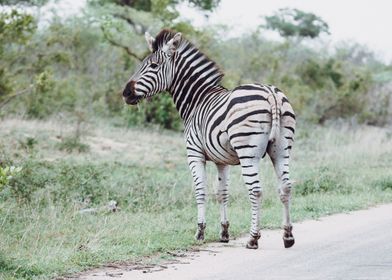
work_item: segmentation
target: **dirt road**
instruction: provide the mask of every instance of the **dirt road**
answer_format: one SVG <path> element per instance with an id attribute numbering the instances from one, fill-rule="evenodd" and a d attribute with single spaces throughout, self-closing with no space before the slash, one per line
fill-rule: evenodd
<path id="1" fill-rule="evenodd" d="M 263 230 L 259 250 L 249 250 L 244 248 L 246 238 L 231 241 L 227 246 L 217 243 L 210 244 L 201 251 L 190 256 L 178 258 L 179 263 L 167 265 L 150 269 L 142 269 L 134 267 L 99 270 L 93 271 L 80 277 L 84 280 L 123 279 L 121 280 L 154 279 L 164 280 L 189 279 L 215 279 L 312 279 L 392 279 L 392 203 L 367 210 L 353 212 L 348 214 L 340 214 L 324 218 L 317 221 L 310 221 L 294 224 L 294 234 L 296 238 L 296 244 L 291 249 L 284 249 L 280 230 Z"/>

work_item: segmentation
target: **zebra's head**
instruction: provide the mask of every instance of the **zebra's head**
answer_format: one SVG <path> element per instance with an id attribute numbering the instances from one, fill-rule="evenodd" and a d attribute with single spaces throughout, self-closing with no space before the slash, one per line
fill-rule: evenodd
<path id="1" fill-rule="evenodd" d="M 181 41 L 181 33 L 174 33 L 165 31 L 167 32 L 162 32 L 154 39 L 150 34 L 146 33 L 145 36 L 151 54 L 144 59 L 135 72 L 128 81 L 123 91 L 123 96 L 124 100 L 127 104 L 134 105 L 138 103 L 143 98 L 149 97 L 166 90 L 170 87 L 173 77 L 173 64 L 176 51 Z"/>

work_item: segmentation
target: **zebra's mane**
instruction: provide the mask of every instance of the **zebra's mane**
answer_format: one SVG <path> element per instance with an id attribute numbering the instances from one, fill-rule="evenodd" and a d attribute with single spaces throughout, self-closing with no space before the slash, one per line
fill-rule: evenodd
<path id="1" fill-rule="evenodd" d="M 184 50 L 194 49 L 202 55 L 205 59 L 205 63 L 211 63 L 212 61 L 212 66 L 210 67 L 214 68 L 213 73 L 210 74 L 218 74 L 216 75 L 220 77 L 215 81 L 214 85 L 219 85 L 224 75 L 224 74 L 220 69 L 216 62 L 212 60 L 195 46 L 190 42 L 184 38 L 182 36 L 181 39 L 177 49 L 180 53 Z M 171 39 L 175 36 L 176 32 L 167 29 L 163 29 L 156 37 L 154 42 L 153 43 L 153 52 L 154 52 L 160 49 Z"/>

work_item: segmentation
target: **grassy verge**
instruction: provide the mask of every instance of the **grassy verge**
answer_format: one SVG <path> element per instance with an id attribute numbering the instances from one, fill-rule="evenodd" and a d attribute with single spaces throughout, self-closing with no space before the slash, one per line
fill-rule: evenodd
<path id="1" fill-rule="evenodd" d="M 73 133 L 72 125 L 61 128 L 57 123 L 14 120 L 5 120 L 0 125 L 0 146 L 1 166 L 12 165 L 23 167 L 0 191 L 0 279 L 46 279 L 56 276 L 75 272 L 112 261 L 133 260 L 157 253 L 164 257 L 167 251 L 188 248 L 196 244 L 193 239 L 196 221 L 196 213 L 191 180 L 186 163 L 184 144 L 181 134 L 166 131 L 135 129 L 128 130 L 103 125 L 86 127 L 82 137 L 75 142 L 79 146 L 88 147 L 82 153 L 75 149 L 62 149 L 61 141 Z M 327 128 L 313 127 L 299 130 L 293 152 L 292 178 L 297 181 L 293 202 L 293 217 L 295 221 L 363 208 L 380 203 L 392 202 L 392 177 L 387 175 L 391 168 L 392 150 L 391 133 L 386 130 L 368 127 L 349 128 L 345 126 Z M 248 231 L 250 220 L 250 207 L 239 168 L 232 168 L 229 213 L 232 235 L 237 236 Z M 281 223 L 281 205 L 276 195 L 274 174 L 269 161 L 265 160 L 262 165 L 262 175 L 265 193 L 263 202 L 262 223 L 264 228 L 277 228 Z M 219 229 L 219 206 L 214 197 L 216 182 L 215 168 L 209 165 L 208 176 L 210 184 L 207 217 L 208 226 L 207 241 L 217 241 Z M 122 210 L 114 213 L 105 210 L 81 214 L 80 208 L 104 208 L 110 200 L 116 200 Z"/>

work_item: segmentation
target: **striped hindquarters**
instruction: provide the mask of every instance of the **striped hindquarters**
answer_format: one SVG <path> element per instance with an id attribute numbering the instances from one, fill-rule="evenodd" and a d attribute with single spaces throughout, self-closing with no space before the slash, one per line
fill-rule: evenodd
<path id="1" fill-rule="evenodd" d="M 294 112 L 285 95 L 277 88 L 271 85 L 251 84 L 242 85 L 234 89 L 231 94 L 227 109 L 228 113 L 226 117 L 228 130 L 232 130 L 238 128 L 238 132 L 245 132 L 249 129 L 249 133 L 253 133 L 268 134 L 268 138 L 269 142 L 273 142 L 280 137 L 281 126 L 286 126 L 293 130 L 294 134 L 295 126 L 295 117 Z"/>

